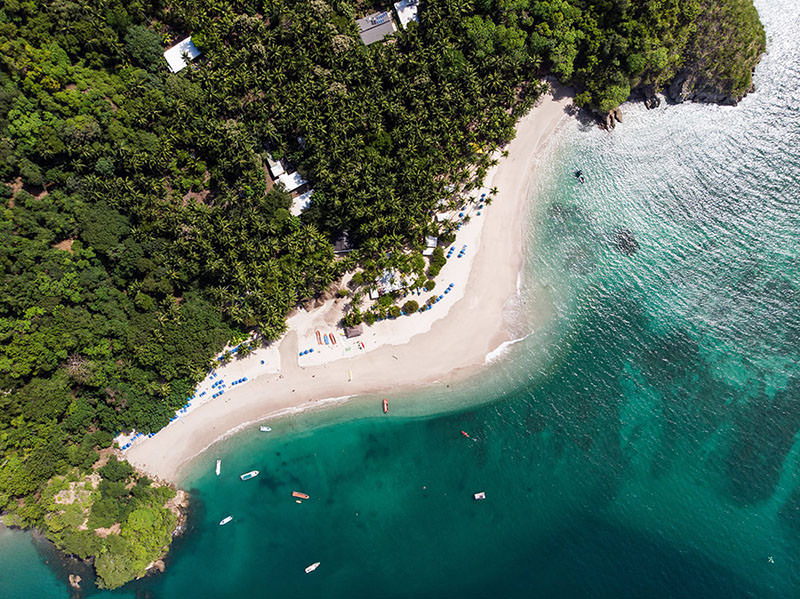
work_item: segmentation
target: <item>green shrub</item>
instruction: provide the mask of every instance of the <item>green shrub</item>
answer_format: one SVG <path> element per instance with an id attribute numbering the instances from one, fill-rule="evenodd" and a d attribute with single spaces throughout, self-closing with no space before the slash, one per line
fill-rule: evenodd
<path id="1" fill-rule="evenodd" d="M 400 317 L 402 313 L 400 308 L 397 306 L 392 306 L 388 309 L 388 313 L 390 317 L 395 318 Z"/>
<path id="2" fill-rule="evenodd" d="M 456 238 L 456 233 L 452 231 L 448 231 L 439 235 L 439 241 L 440 245 L 447 247 L 448 246 L 455 242 Z"/>
<path id="3" fill-rule="evenodd" d="M 391 306 L 394 302 L 394 298 L 389 294 L 385 294 L 380 296 L 376 303 L 380 306 L 387 307 Z"/>
<path id="4" fill-rule="evenodd" d="M 128 28 L 125 37 L 125 50 L 128 55 L 135 64 L 144 68 L 152 70 L 159 66 L 163 53 L 159 35 L 142 25 L 134 25 Z"/>
<path id="5" fill-rule="evenodd" d="M 125 461 L 120 461 L 114 456 L 110 456 L 108 462 L 102 467 L 98 471 L 101 477 L 107 481 L 114 482 L 118 482 L 126 480 L 134 473 L 134 469 Z"/>
<path id="6" fill-rule="evenodd" d="M 424 287 L 425 291 L 430 291 L 434 289 L 435 287 L 435 281 L 433 280 L 429 280 L 425 282 Z"/>
<path id="7" fill-rule="evenodd" d="M 407 314 L 412 314 L 418 311 L 419 307 L 418 302 L 414 300 L 408 300 L 403 306 L 403 311 Z"/>
<path id="8" fill-rule="evenodd" d="M 362 313 L 357 308 L 344 316 L 343 323 L 344 321 L 345 326 L 355 326 L 361 323 L 363 319 Z"/>
<path id="9" fill-rule="evenodd" d="M 442 268 L 446 262 L 446 260 L 443 249 L 440 246 L 434 249 L 433 253 L 430 258 L 430 265 L 427 272 L 428 276 L 432 278 L 438 275 Z"/>

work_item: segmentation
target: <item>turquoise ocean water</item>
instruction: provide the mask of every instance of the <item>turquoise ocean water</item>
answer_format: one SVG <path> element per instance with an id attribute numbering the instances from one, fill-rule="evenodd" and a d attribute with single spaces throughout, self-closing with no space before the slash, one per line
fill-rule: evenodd
<path id="1" fill-rule="evenodd" d="M 199 457 L 184 482 L 195 500 L 187 534 L 175 543 L 166 574 L 139 581 L 113 593 L 87 592 L 90 597 L 651 597 L 800 597 L 800 99 L 800 5 L 794 0 L 757 0 L 769 37 L 769 52 L 756 72 L 757 91 L 735 108 L 708 106 L 625 107 L 625 123 L 611 134 L 571 120 L 541 166 L 520 311 L 536 302 L 551 302 L 555 317 L 509 351 L 505 358 L 474 379 L 452 387 L 391 396 L 391 417 L 380 415 L 379 398 L 275 423 L 273 434 L 243 433 Z M 64 566 L 51 549 L 24 533 L 0 530 L 0 597 L 67 597 Z M 631 230 L 639 251 L 627 257 L 614 244 L 619 229 Z M 237 475 L 254 467 L 262 471 L 257 479 L 241 483 Z M 312 495 L 300 506 L 289 495 L 295 489 Z M 223 458 L 223 476 L 213 476 L 215 458 Z M 588 181 L 581 186 L 571 174 L 580 167 Z M 323 564 L 309 576 L 302 569 L 316 560 Z M 484 490 L 488 499 L 475 503 L 471 494 Z M 223 528 L 216 523 L 230 513 L 235 520 Z"/>

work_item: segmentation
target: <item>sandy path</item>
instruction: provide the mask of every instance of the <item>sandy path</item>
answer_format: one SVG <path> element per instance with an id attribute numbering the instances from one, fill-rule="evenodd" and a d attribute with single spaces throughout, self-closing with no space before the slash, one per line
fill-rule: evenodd
<path id="1" fill-rule="evenodd" d="M 385 345 L 374 350 L 324 364 L 302 367 L 297 364 L 298 338 L 295 332 L 288 333 L 279 345 L 281 374 L 264 374 L 240 389 L 230 391 L 221 399 L 202 405 L 150 438 L 127 450 L 127 459 L 136 466 L 163 479 L 175 481 L 182 466 L 222 437 L 246 424 L 292 408 L 309 407 L 326 398 L 365 394 L 423 385 L 464 376 L 483 366 L 487 354 L 509 339 L 508 323 L 504 321 L 503 310 L 508 300 L 516 295 L 517 278 L 522 265 L 530 186 L 535 176 L 534 165 L 559 124 L 566 116 L 566 108 L 572 98 L 547 96 L 517 124 L 517 136 L 507 147 L 509 153 L 492 172 L 486 187 L 498 187 L 498 194 L 483 217 L 479 248 L 474 257 L 463 296 L 450 307 L 446 316 L 433 322 L 429 329 L 401 345 Z"/>

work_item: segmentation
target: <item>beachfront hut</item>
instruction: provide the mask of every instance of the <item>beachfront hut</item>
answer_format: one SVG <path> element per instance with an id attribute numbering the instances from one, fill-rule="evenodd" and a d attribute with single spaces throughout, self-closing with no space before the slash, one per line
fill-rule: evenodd
<path id="1" fill-rule="evenodd" d="M 399 2 L 395 2 L 394 7 L 401 25 L 404 29 L 411 21 L 418 22 L 418 0 L 402 0 Z"/>
<path id="2" fill-rule="evenodd" d="M 426 236 L 426 249 L 422 252 L 424 256 L 431 256 L 438 244 L 438 237 L 434 236 Z"/>
<path id="3" fill-rule="evenodd" d="M 298 216 L 305 210 L 310 206 L 313 190 L 309 190 L 293 199 L 292 205 L 290 211 L 293 215 Z"/>
<path id="4" fill-rule="evenodd" d="M 345 327 L 344 330 L 345 336 L 348 338 L 353 338 L 362 335 L 363 329 L 361 325 L 357 325 L 350 327 Z"/>
<path id="5" fill-rule="evenodd" d="M 307 182 L 297 171 L 290 173 L 284 173 L 278 177 L 278 181 L 283 184 L 286 191 L 291 192 L 306 184 Z"/>
<path id="6" fill-rule="evenodd" d="M 376 281 L 376 290 L 370 291 L 369 295 L 371 299 L 377 299 L 382 295 L 396 291 L 399 291 L 405 288 L 405 282 L 400 272 L 395 269 L 386 269 L 383 273 Z"/>
<path id="7" fill-rule="evenodd" d="M 187 59 L 192 60 L 199 56 L 201 53 L 191 40 L 190 36 L 165 51 L 163 55 L 167 62 L 169 70 L 173 73 L 177 73 L 187 66 Z"/>
<path id="8" fill-rule="evenodd" d="M 369 15 L 356 21 L 359 28 L 359 34 L 362 41 L 365 45 L 369 45 L 375 42 L 381 41 L 384 37 L 397 31 L 391 14 L 386 11 L 381 11 Z"/>

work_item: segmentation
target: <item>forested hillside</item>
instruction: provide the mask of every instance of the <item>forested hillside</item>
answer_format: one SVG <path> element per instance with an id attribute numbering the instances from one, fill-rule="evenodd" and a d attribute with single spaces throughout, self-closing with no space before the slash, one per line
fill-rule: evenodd
<path id="1" fill-rule="evenodd" d="M 637 85 L 665 86 L 683 68 L 703 68 L 735 95 L 750 87 L 750 70 L 763 49 L 763 33 L 750 0 L 422 0 L 419 21 L 382 44 L 362 45 L 353 19 L 366 13 L 365 5 L 341 0 L 197 0 L 169 3 L 158 0 L 5 0 L 0 11 L 0 482 L 0 510 L 13 513 L 15 522 L 43 526 L 51 508 L 42 492 L 53 477 L 71 470 L 86 472 L 119 429 L 158 430 L 181 405 L 226 342 L 245 339 L 253 330 L 266 341 L 282 335 L 286 313 L 358 264 L 376 273 L 393 250 L 403 269 L 420 269 L 418 257 L 426 234 L 440 232 L 431 214 L 440 201 L 475 183 L 488 166 L 490 151 L 512 139 L 514 124 L 543 91 L 539 78 L 549 72 L 579 87 L 578 102 L 604 112 L 619 105 Z M 290 196 L 273 187 L 265 171 L 266 151 L 291 161 L 315 187 L 314 204 L 299 218 L 289 214 Z M 189 34 L 204 54 L 179 74 L 168 72 L 162 51 Z M 335 261 L 331 242 L 345 231 L 359 250 Z"/>

